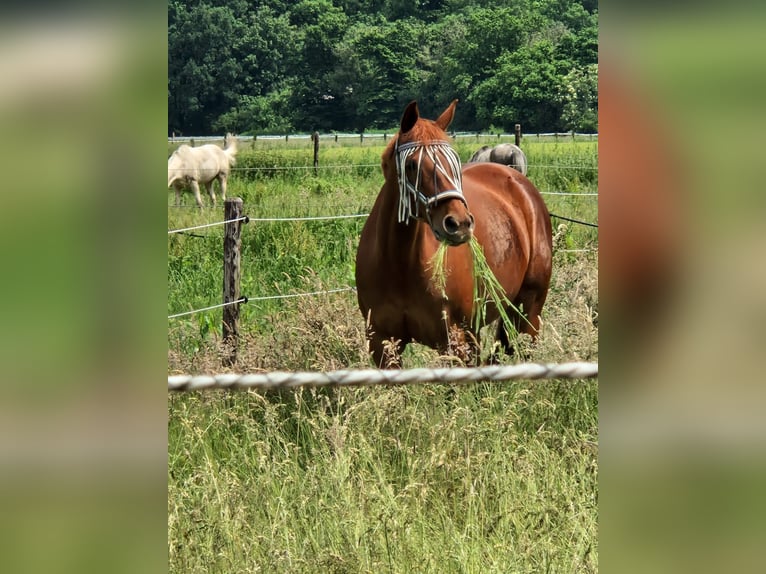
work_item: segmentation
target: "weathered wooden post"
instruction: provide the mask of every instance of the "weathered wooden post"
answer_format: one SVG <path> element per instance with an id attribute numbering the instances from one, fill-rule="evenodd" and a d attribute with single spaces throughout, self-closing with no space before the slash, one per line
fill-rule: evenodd
<path id="1" fill-rule="evenodd" d="M 195 142 L 194 138 L 190 138 L 190 147 L 195 147 Z"/>
<path id="2" fill-rule="evenodd" d="M 520 147 L 521 139 L 521 125 L 517 123 L 514 127 L 515 145 Z"/>
<path id="3" fill-rule="evenodd" d="M 313 156 L 314 176 L 318 175 L 318 166 L 319 162 L 318 158 L 319 150 L 319 133 L 316 131 L 314 131 L 311 136 L 313 141 Z"/>
<path id="4" fill-rule="evenodd" d="M 233 303 L 240 300 L 240 282 L 241 272 L 240 268 L 241 234 L 243 203 L 242 198 L 234 197 L 225 199 L 225 226 L 224 241 L 223 300 L 224 304 L 230 303 L 223 307 L 222 335 L 223 339 L 223 366 L 230 366 L 236 363 L 237 357 L 239 314 L 240 303 Z"/>

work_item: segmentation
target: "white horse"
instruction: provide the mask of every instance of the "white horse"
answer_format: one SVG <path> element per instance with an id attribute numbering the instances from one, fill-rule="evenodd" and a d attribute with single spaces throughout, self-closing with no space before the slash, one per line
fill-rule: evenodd
<path id="1" fill-rule="evenodd" d="M 467 163 L 484 162 L 492 162 L 507 165 L 515 169 L 525 175 L 527 174 L 527 162 L 525 154 L 518 146 L 508 143 L 503 143 L 496 146 L 492 147 L 486 145 L 482 147 L 473 154 Z"/>
<path id="2" fill-rule="evenodd" d="M 222 199 L 226 200 L 226 193 L 227 179 L 231 168 L 235 163 L 235 158 L 237 151 L 237 139 L 231 134 L 227 134 L 225 138 L 225 145 L 224 149 L 214 144 L 207 144 L 196 148 L 183 144 L 168 158 L 168 187 L 173 187 L 175 191 L 175 200 L 176 206 L 180 205 L 181 191 L 185 185 L 189 185 L 194 193 L 198 207 L 203 208 L 199 185 L 200 182 L 204 184 L 214 207 L 217 203 L 213 187 L 213 181 L 218 180 Z"/>

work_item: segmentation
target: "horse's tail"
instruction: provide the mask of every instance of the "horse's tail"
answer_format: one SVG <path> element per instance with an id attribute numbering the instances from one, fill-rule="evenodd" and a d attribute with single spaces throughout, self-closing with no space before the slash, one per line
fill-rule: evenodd
<path id="1" fill-rule="evenodd" d="M 227 156 L 230 167 L 236 164 L 236 156 L 238 149 L 237 144 L 237 140 L 236 136 L 227 132 L 225 140 L 226 141 L 225 146 L 223 149 Z"/>
<path id="2" fill-rule="evenodd" d="M 514 163 L 516 167 L 523 175 L 527 175 L 527 159 L 525 153 L 521 149 L 517 147 L 513 155 Z"/>

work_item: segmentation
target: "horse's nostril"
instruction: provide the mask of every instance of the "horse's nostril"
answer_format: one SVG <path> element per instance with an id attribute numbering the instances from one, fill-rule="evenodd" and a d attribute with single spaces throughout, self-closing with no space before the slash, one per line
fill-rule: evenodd
<path id="1" fill-rule="evenodd" d="M 447 215 L 443 221 L 443 225 L 444 229 L 448 234 L 453 235 L 459 231 L 459 225 L 456 219 L 452 215 Z"/>

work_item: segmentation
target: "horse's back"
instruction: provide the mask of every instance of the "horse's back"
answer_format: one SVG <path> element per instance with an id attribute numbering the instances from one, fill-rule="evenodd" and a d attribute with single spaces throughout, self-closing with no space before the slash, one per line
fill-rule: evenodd
<path id="1" fill-rule="evenodd" d="M 506 165 L 495 163 L 479 163 L 463 166 L 463 190 L 476 222 L 475 234 L 485 251 L 485 255 L 498 263 L 511 260 L 536 261 L 544 267 L 550 268 L 552 249 L 552 231 L 549 212 L 541 195 L 532 182 L 520 172 Z"/>

